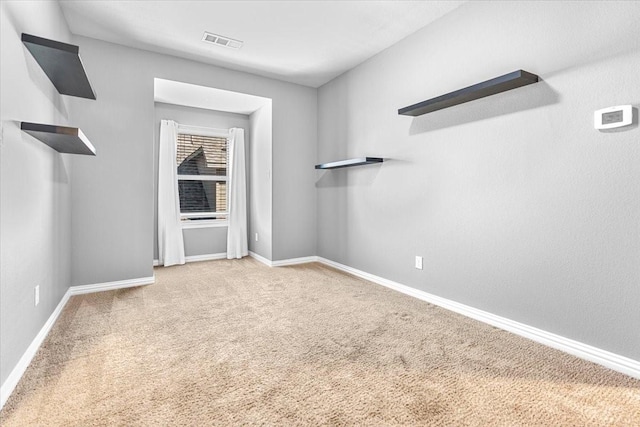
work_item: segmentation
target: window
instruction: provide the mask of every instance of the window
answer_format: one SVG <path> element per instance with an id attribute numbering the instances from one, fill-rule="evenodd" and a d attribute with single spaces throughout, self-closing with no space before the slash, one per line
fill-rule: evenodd
<path id="1" fill-rule="evenodd" d="M 227 172 L 228 161 L 227 138 L 225 132 L 206 132 L 201 129 L 197 132 L 188 131 L 188 127 L 181 126 L 178 136 L 177 145 L 177 156 L 176 160 L 181 217 L 184 224 L 209 223 L 213 220 L 227 220 Z"/>

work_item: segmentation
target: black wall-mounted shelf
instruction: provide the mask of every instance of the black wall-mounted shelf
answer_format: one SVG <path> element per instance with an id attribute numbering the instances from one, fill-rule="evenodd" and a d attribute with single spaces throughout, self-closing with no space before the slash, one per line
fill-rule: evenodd
<path id="1" fill-rule="evenodd" d="M 531 84 L 539 81 L 539 77 L 536 75 L 523 70 L 518 70 L 456 91 L 445 94 L 398 110 L 398 115 L 418 116 L 435 111 L 489 96 Z"/>
<path id="2" fill-rule="evenodd" d="M 77 46 L 39 37 L 24 33 L 22 33 L 22 41 L 51 81 L 58 91 L 61 94 L 90 99 L 97 99 L 92 88 L 79 55 L 79 47 Z"/>
<path id="3" fill-rule="evenodd" d="M 373 157 L 364 157 L 362 158 L 356 158 L 344 160 L 337 161 L 321 164 L 315 165 L 315 169 L 332 169 L 357 166 L 377 163 L 381 163 L 385 160 L 383 158 Z"/>
<path id="4" fill-rule="evenodd" d="M 72 127 L 68 127 L 25 122 L 21 122 L 21 130 L 31 135 L 60 153 L 78 154 L 87 155 L 96 155 L 96 150 L 80 129 Z"/>

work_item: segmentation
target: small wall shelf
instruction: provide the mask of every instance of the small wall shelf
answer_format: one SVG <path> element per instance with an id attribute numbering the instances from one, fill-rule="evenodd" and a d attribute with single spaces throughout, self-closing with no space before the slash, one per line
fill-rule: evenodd
<path id="1" fill-rule="evenodd" d="M 79 47 L 77 46 L 22 33 L 22 41 L 56 88 L 60 94 L 68 95 L 90 99 L 97 99 L 92 88 L 79 55 Z"/>
<path id="2" fill-rule="evenodd" d="M 357 166 L 377 163 L 381 163 L 385 160 L 383 158 L 373 157 L 363 157 L 361 158 L 356 158 L 344 160 L 337 161 L 321 164 L 315 165 L 315 169 L 332 169 Z"/>
<path id="3" fill-rule="evenodd" d="M 454 91 L 398 110 L 398 115 L 418 116 L 435 111 L 489 96 L 531 84 L 539 81 L 539 77 L 536 75 L 523 70 L 518 70 L 456 91 Z"/>
<path id="4" fill-rule="evenodd" d="M 88 155 L 96 155 L 96 151 L 93 145 L 89 141 L 80 129 L 72 127 L 68 127 L 25 122 L 21 122 L 21 130 L 31 135 L 60 153 L 64 153 Z"/>

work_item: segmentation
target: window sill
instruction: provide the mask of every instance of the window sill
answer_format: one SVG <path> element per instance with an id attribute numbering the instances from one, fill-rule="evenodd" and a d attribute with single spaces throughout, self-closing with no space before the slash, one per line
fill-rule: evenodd
<path id="1" fill-rule="evenodd" d="M 204 220 L 200 221 L 181 221 L 181 228 L 184 229 L 207 228 L 228 227 L 228 221 L 226 220 Z"/>

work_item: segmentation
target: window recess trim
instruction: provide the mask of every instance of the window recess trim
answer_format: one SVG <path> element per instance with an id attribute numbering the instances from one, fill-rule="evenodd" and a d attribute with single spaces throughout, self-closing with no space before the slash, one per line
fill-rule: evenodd
<path id="1" fill-rule="evenodd" d="M 183 134 L 212 137 L 225 138 L 229 139 L 230 135 L 229 130 L 225 129 L 220 129 L 205 127 L 189 125 L 178 124 L 178 133 Z"/>
<path id="2" fill-rule="evenodd" d="M 181 213 L 181 219 L 184 218 L 204 218 L 212 216 L 228 216 L 228 212 L 214 212 L 211 211 L 207 212 L 191 212 Z"/>
<path id="3" fill-rule="evenodd" d="M 213 220 L 191 221 L 181 221 L 181 228 L 184 229 L 208 228 L 221 227 L 228 227 L 228 219 L 222 219 L 218 220 Z"/>
<path id="4" fill-rule="evenodd" d="M 204 181 L 227 181 L 227 176 L 205 175 L 183 175 L 177 174 L 178 180 L 183 180 Z"/>

